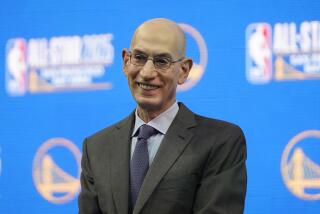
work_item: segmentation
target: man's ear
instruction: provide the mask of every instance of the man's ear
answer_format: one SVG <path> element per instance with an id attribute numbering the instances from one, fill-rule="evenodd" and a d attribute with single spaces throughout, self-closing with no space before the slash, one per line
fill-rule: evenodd
<path id="1" fill-rule="evenodd" d="M 180 85 L 184 83 L 188 77 L 189 74 L 193 64 L 193 62 L 191 58 L 188 58 L 184 59 L 181 63 L 180 71 L 179 75 L 178 84 Z"/>
<path id="2" fill-rule="evenodd" d="M 129 62 L 129 53 L 127 49 L 123 49 L 122 52 L 122 57 L 123 63 L 122 65 L 123 71 L 125 74 L 126 76 L 127 74 L 127 66 Z"/>

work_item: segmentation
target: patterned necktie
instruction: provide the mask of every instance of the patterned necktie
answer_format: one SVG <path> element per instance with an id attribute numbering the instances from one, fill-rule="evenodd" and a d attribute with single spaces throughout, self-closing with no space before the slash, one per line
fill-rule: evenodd
<path id="1" fill-rule="evenodd" d="M 152 127 L 148 125 L 144 124 L 139 128 L 139 132 L 138 137 L 133 156 L 131 161 L 130 168 L 130 181 L 131 203 L 131 208 L 133 208 L 136 202 L 140 188 L 142 184 L 149 167 L 149 159 L 148 150 L 147 139 L 153 135 L 157 133 L 157 130 Z"/>

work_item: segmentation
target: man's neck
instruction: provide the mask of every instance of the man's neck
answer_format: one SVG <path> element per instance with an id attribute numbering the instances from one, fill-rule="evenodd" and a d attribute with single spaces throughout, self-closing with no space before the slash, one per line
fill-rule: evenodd
<path id="1" fill-rule="evenodd" d="M 139 117 L 146 123 L 147 123 L 158 116 L 162 113 L 164 112 L 172 106 L 176 101 L 174 101 L 171 105 L 166 108 L 161 110 L 162 111 L 157 110 L 145 109 L 139 106 L 137 108 L 137 112 Z"/>

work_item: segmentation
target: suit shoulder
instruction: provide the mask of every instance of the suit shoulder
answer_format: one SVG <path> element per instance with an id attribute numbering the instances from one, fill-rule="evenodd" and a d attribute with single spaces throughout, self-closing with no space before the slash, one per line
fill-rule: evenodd
<path id="1" fill-rule="evenodd" d="M 130 120 L 131 116 L 130 114 L 129 116 L 116 123 L 102 129 L 94 133 L 86 138 L 88 142 L 93 143 L 98 143 L 102 141 L 105 141 L 105 139 L 111 138 L 116 128 L 121 126 L 129 120 Z"/>
<path id="2" fill-rule="evenodd" d="M 222 134 L 222 133 L 226 134 L 227 133 L 231 133 L 237 135 L 243 135 L 243 132 L 241 128 L 237 125 L 233 123 L 222 120 L 217 119 L 213 118 L 206 117 L 201 115 L 195 114 L 195 119 L 197 122 L 198 126 L 202 129 L 207 130 L 205 131 L 216 132 Z"/>
<path id="3" fill-rule="evenodd" d="M 206 143 L 211 141 L 213 155 L 218 157 L 222 157 L 223 160 L 228 158 L 223 154 L 227 154 L 233 157 L 238 157 L 237 160 L 241 160 L 246 159 L 246 139 L 244 134 L 241 128 L 237 125 L 226 121 L 204 117 L 199 115 L 195 115 L 196 120 L 198 125 L 197 132 L 196 132 L 199 138 L 204 138 Z"/>

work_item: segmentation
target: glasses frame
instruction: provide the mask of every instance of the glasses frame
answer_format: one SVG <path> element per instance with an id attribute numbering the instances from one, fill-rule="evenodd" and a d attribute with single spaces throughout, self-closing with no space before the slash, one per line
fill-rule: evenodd
<path id="1" fill-rule="evenodd" d="M 131 58 L 133 54 L 133 51 L 131 50 L 127 50 L 127 51 L 129 55 L 129 59 L 130 63 L 136 66 L 142 67 L 146 64 L 148 60 L 152 60 L 153 65 L 156 70 L 164 71 L 168 70 L 171 66 L 173 64 L 177 62 L 183 61 L 182 60 L 186 57 L 182 57 L 176 60 L 174 60 L 170 59 L 169 57 L 167 58 L 171 60 L 170 61 L 169 65 L 167 66 L 169 67 L 163 68 L 158 68 L 155 64 L 154 57 L 150 56 L 146 54 L 144 55 L 148 56 L 146 61 L 143 65 L 141 64 L 137 64 L 133 63 Z"/>

